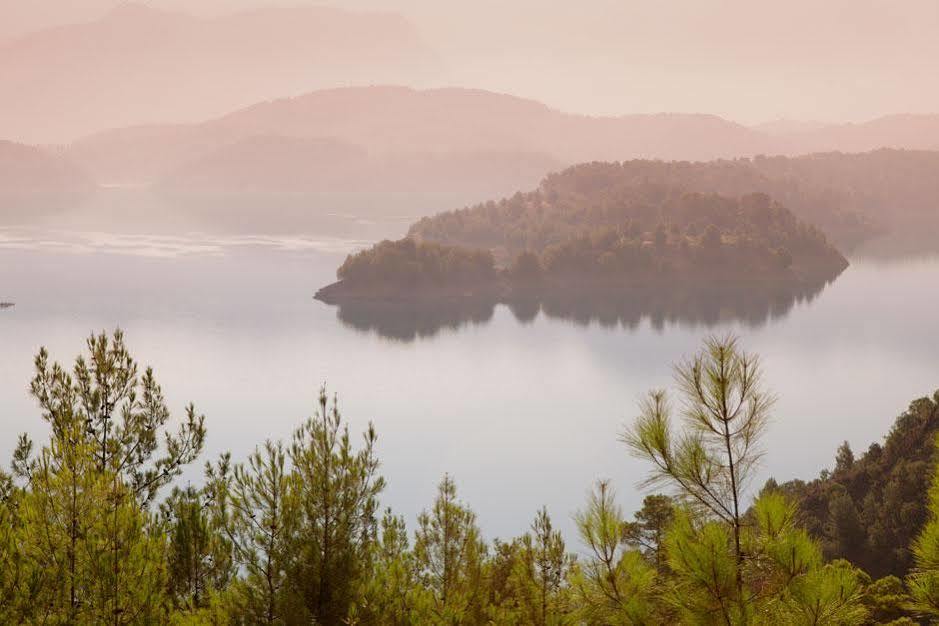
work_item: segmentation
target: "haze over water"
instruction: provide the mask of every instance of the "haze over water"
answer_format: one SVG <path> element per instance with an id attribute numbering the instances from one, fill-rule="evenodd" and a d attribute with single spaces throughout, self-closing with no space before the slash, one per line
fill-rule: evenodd
<path id="1" fill-rule="evenodd" d="M 585 324 L 540 313 L 530 322 L 520 322 L 506 306 L 497 306 L 490 318 L 432 329 L 402 340 L 339 321 L 336 309 L 311 299 L 316 289 L 331 281 L 344 255 L 377 236 L 394 235 L 398 225 L 360 227 L 363 236 L 309 236 L 116 235 L 97 232 L 24 229 L 0 229 L 0 297 L 17 305 L 0 313 L 0 409 L 7 431 L 0 454 L 8 454 L 19 431 L 43 435 L 43 425 L 27 392 L 34 353 L 45 344 L 55 359 L 71 364 L 88 332 L 123 327 L 133 352 L 153 367 L 177 416 L 191 399 L 208 420 L 207 460 L 228 449 L 240 460 L 263 438 L 286 438 L 311 410 L 318 386 L 327 383 L 357 436 L 370 419 L 377 427 L 382 470 L 389 482 L 382 501 L 410 519 L 429 504 L 441 475 L 449 471 L 458 481 L 462 497 L 476 509 L 485 535 L 507 537 L 524 531 L 532 511 L 545 504 L 574 544 L 572 516 L 595 477 L 613 478 L 625 511 L 637 509 L 642 499 L 636 485 L 646 468 L 629 457 L 616 435 L 636 414 L 637 400 L 649 389 L 671 385 L 671 363 L 693 353 L 708 333 L 738 332 L 747 349 L 763 354 L 767 382 L 780 398 L 766 443 L 767 456 L 756 487 L 767 477 L 810 479 L 830 464 L 835 449 L 847 434 L 855 451 L 880 440 L 911 399 L 935 391 L 939 337 L 935 330 L 939 261 L 936 257 L 884 262 L 859 259 L 819 294 L 743 323 L 728 309 L 716 324 L 694 323 L 679 313 L 668 320 L 644 317 L 636 326 Z M 186 476 L 200 485 L 201 467 L 193 467 Z"/>

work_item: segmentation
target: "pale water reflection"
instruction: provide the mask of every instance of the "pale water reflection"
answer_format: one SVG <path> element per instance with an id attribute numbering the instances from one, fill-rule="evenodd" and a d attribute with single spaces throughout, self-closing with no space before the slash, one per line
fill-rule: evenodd
<path id="1" fill-rule="evenodd" d="M 856 261 L 833 284 L 746 317 L 726 306 L 699 316 L 631 314 L 628 322 L 602 323 L 603 317 L 584 318 L 542 305 L 536 310 L 495 306 L 462 323 L 440 325 L 431 332 L 391 338 L 372 322 L 360 323 L 311 298 L 316 289 L 330 281 L 345 252 L 361 242 L 326 238 L 226 238 L 201 235 L 131 239 L 102 235 L 2 231 L 0 235 L 0 300 L 17 302 L 14 308 L 0 311 L 0 451 L 6 459 L 19 431 L 42 435 L 42 423 L 27 393 L 32 357 L 40 345 L 47 345 L 55 358 L 72 360 L 89 331 L 123 327 L 134 352 L 154 367 L 173 407 L 179 412 L 190 399 L 208 416 L 208 457 L 228 449 L 241 458 L 261 439 L 284 437 L 310 412 L 317 387 L 324 381 L 339 395 L 341 408 L 358 431 L 374 420 L 388 488 L 383 501 L 411 519 L 433 496 L 434 485 L 445 471 L 454 475 L 489 537 L 521 533 L 538 507 L 546 504 L 568 534 L 574 530 L 570 518 L 594 478 L 612 477 L 627 511 L 636 508 L 642 496 L 634 489 L 643 469 L 616 440 L 623 423 L 633 418 L 637 399 L 648 389 L 670 384 L 670 364 L 693 351 L 707 333 L 739 332 L 748 348 L 763 354 L 768 381 L 781 398 L 768 440 L 764 476 L 809 478 L 830 464 L 837 445 L 847 438 L 858 452 L 885 434 L 894 417 L 914 398 L 939 389 L 939 261 L 930 259 L 884 264 Z"/>
<path id="2" fill-rule="evenodd" d="M 702 326 L 710 327 L 735 322 L 752 329 L 758 328 L 769 321 L 784 318 L 795 305 L 812 302 L 830 281 L 820 281 L 812 284 L 777 285 L 757 283 L 743 287 L 726 285 L 684 289 L 654 288 L 636 288 L 620 292 L 599 292 L 593 288 L 572 293 L 529 294 L 503 303 L 520 323 L 530 323 L 540 316 L 567 321 L 582 326 L 596 325 L 610 329 L 636 330 L 645 322 L 661 332 L 667 325 Z M 443 330 L 457 330 L 466 325 L 479 325 L 491 320 L 499 303 L 495 297 L 482 296 L 441 302 L 379 301 L 353 301 L 338 305 L 337 316 L 344 324 L 365 332 L 374 332 L 383 337 L 403 341 L 432 337 Z"/>

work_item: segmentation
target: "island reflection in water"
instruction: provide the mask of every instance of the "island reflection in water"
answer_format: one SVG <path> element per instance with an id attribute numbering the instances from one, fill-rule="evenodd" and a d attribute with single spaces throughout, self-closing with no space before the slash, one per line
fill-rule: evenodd
<path id="1" fill-rule="evenodd" d="M 634 330 L 646 319 L 655 330 L 662 330 L 669 323 L 710 327 L 730 321 L 738 322 L 749 328 L 759 328 L 769 321 L 783 318 L 798 304 L 812 302 L 835 278 L 808 283 L 728 285 L 672 288 L 636 288 L 625 291 L 598 291 L 594 289 L 563 293 L 533 294 L 504 301 L 494 297 L 472 297 L 434 301 L 405 299 L 390 301 L 353 300 L 338 305 L 337 317 L 344 325 L 363 332 L 374 332 L 386 339 L 406 342 L 432 337 L 444 330 L 456 331 L 467 325 L 484 325 L 492 319 L 497 305 L 505 304 L 520 323 L 531 323 L 540 314 L 582 326 L 597 325 L 601 327 Z"/>

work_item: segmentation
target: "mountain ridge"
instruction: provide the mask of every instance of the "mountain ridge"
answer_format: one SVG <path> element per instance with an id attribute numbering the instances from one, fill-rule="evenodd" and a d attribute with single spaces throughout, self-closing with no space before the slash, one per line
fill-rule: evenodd
<path id="1" fill-rule="evenodd" d="M 255 9 L 213 17 L 200 17 L 138 5 L 123 5 L 96 20 L 46 29 L 0 44 L 0 79 L 6 111 L 0 122 L 0 136 L 25 143 L 62 143 L 107 128 L 171 121 L 191 123 L 211 118 L 274 96 L 298 94 L 329 86 L 383 82 L 421 82 L 438 75 L 442 62 L 411 23 L 396 13 L 355 11 L 320 6 Z M 74 104 L 66 110 L 56 104 L 64 100 Z"/>

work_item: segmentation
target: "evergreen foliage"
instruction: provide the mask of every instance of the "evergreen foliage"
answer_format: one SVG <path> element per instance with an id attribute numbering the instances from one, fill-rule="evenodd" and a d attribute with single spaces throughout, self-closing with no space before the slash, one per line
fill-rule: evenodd
<path id="1" fill-rule="evenodd" d="M 939 615 L 939 479 L 929 494 L 929 521 L 913 544 L 916 567 L 906 584 L 894 575 L 874 581 L 846 560 L 826 561 L 824 549 L 801 524 L 793 487 L 769 485 L 750 503 L 745 485 L 759 458 L 759 439 L 772 407 L 772 396 L 763 388 L 758 359 L 742 351 L 734 338 L 709 339 L 701 353 L 675 369 L 683 409 L 681 429 L 672 424 L 671 406 L 665 392 L 652 392 L 625 438 L 633 452 L 651 461 L 653 484 L 671 487 L 673 495 L 650 494 L 630 522 L 621 511 L 611 481 L 598 481 L 576 519 L 582 545 L 579 558 L 572 555 L 545 508 L 538 511 L 527 533 L 508 540 L 485 541 L 470 506 L 458 498 L 455 480 L 445 475 L 411 535 L 403 518 L 377 506 L 385 484 L 379 472 L 376 432 L 370 425 L 356 446 L 335 401 L 321 388 L 314 414 L 301 424 L 288 444 L 268 440 L 240 463 L 225 454 L 206 465 L 204 485 L 168 488 L 181 469 L 198 457 L 205 435 L 204 421 L 190 406 L 175 432 L 167 428 L 170 413 L 151 371 L 140 376 L 120 334 L 93 337 L 70 374 L 40 351 L 31 390 L 50 426 L 49 440 L 39 447 L 23 435 L 14 451 L 10 473 L 0 473 L 0 623 L 230 625 L 277 624 L 371 625 L 496 624 L 535 626 L 641 624 L 911 624 L 922 616 Z M 843 445 L 835 475 L 847 475 L 871 462 L 867 454 L 855 461 Z M 890 436 L 922 422 L 927 405 L 918 401 Z M 843 501 L 836 519 L 849 529 L 850 510 Z"/>
<path id="2" fill-rule="evenodd" d="M 834 470 L 808 482 L 794 480 L 779 487 L 799 501 L 803 520 L 810 533 L 821 541 L 826 559 L 844 558 L 861 567 L 875 577 L 893 576 L 904 577 L 914 565 L 910 547 L 928 519 L 927 490 L 936 465 L 934 441 L 939 429 L 939 391 L 931 398 L 925 397 L 915 400 L 896 420 L 884 442 L 871 444 L 865 453 L 856 458 L 846 442 L 839 447 Z"/>

